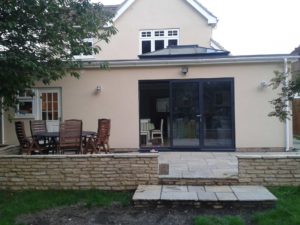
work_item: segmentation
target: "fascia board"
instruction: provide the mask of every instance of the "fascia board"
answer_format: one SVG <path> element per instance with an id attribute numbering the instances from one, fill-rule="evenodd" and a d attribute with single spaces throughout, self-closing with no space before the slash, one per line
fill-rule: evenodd
<path id="1" fill-rule="evenodd" d="M 216 25 L 218 21 L 216 17 L 207 12 L 208 11 L 199 4 L 193 0 L 186 0 L 189 4 L 195 8 L 199 13 L 207 19 L 209 25 L 215 26 Z M 113 22 L 115 22 L 130 6 L 136 1 L 134 0 L 126 0 L 128 1 L 124 2 L 120 9 L 117 12 L 114 18 L 113 17 Z"/>
<path id="2" fill-rule="evenodd" d="M 124 12 L 125 14 L 125 11 L 136 1 L 134 0 L 127 0 L 121 7 L 117 12 L 114 18 L 113 17 L 113 22 L 115 22 Z"/>
<path id="3" fill-rule="evenodd" d="M 186 0 L 190 5 L 194 7 L 197 11 L 207 19 L 209 25 L 213 25 L 213 26 L 217 24 L 218 20 L 216 17 L 207 12 L 207 10 L 205 8 L 201 7 L 201 5 L 196 2 L 194 1 L 196 0 Z"/>

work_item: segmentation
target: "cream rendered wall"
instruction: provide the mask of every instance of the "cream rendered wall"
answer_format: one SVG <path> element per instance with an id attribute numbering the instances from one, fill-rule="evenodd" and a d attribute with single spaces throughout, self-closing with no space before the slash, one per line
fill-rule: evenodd
<path id="1" fill-rule="evenodd" d="M 102 50 L 99 55 L 96 55 L 96 59 L 107 60 L 130 59 L 134 59 L 138 58 L 140 45 L 139 40 L 139 31 L 145 29 L 158 29 L 179 28 L 180 30 L 179 45 L 186 45 L 197 44 L 204 47 L 210 47 L 210 41 L 212 33 L 212 28 L 208 25 L 207 20 L 203 17 L 190 5 L 184 0 L 136 0 L 115 23 L 116 28 L 118 29 L 118 33 L 112 37 L 109 44 L 103 43 L 98 43 Z"/>
<path id="2" fill-rule="evenodd" d="M 62 109 L 63 119 L 68 119 L 75 118 L 83 120 L 83 129 L 96 131 L 98 118 L 111 118 L 112 124 L 110 143 L 112 148 L 139 148 L 139 113 L 138 84 L 139 80 L 182 79 L 234 77 L 236 147 L 241 148 L 284 147 L 285 140 L 284 129 L 284 124 L 279 122 L 277 118 L 271 118 L 266 115 L 272 110 L 269 101 L 275 97 L 276 93 L 270 88 L 260 89 L 259 86 L 262 80 L 268 81 L 274 76 L 273 70 L 282 70 L 283 64 L 237 64 L 235 65 L 225 65 L 197 66 L 189 67 L 189 71 L 186 77 L 181 76 L 180 66 L 156 68 L 111 69 L 107 71 L 103 71 L 94 69 L 81 71 L 81 78 L 78 80 L 72 77 L 68 77 L 61 81 L 52 84 L 53 87 L 62 87 Z M 9 143 L 16 143 L 16 138 L 14 133 L 13 124 L 6 123 L 6 136 Z M 103 89 L 101 93 L 95 94 L 96 85 L 101 85 Z"/>

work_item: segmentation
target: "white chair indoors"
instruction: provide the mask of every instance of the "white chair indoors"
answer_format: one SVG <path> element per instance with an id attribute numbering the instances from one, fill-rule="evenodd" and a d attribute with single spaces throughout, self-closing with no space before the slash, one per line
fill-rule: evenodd
<path id="1" fill-rule="evenodd" d="M 163 126 L 164 120 L 162 119 L 161 118 L 160 129 L 155 129 L 151 131 L 151 139 L 158 138 L 162 139 L 161 140 L 161 144 L 163 145 L 164 144 L 163 133 Z"/>
<path id="2" fill-rule="evenodd" d="M 140 134 L 141 136 L 145 136 L 146 143 L 144 144 L 148 144 L 150 140 L 150 131 L 149 127 L 150 119 L 141 119 L 140 121 L 141 131 L 140 129 Z"/>

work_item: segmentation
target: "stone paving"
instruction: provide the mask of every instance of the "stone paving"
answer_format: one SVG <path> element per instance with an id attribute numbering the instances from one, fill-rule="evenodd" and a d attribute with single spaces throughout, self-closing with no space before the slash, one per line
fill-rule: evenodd
<path id="1" fill-rule="evenodd" d="M 251 202 L 264 201 L 276 201 L 277 199 L 268 189 L 262 186 L 197 186 L 192 186 L 160 185 L 139 185 L 133 197 L 133 201 L 151 200 L 154 201 L 201 201 L 205 202 L 208 201 L 212 202 L 241 201 Z"/>
<path id="2" fill-rule="evenodd" d="M 263 152 L 259 153 L 255 152 L 250 152 L 245 153 L 241 152 L 160 152 L 159 159 L 159 164 L 169 164 L 169 175 L 160 175 L 160 178 L 202 178 L 206 179 L 215 178 L 237 178 L 238 174 L 238 164 L 237 155 L 278 155 L 295 154 L 295 152 Z"/>

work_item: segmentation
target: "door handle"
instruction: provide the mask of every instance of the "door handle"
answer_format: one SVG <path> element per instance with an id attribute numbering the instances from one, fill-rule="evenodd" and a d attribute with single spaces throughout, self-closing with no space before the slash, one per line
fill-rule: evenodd
<path id="1" fill-rule="evenodd" d="M 201 114 L 197 114 L 196 117 L 199 118 L 199 121 L 202 122 L 202 115 Z"/>

